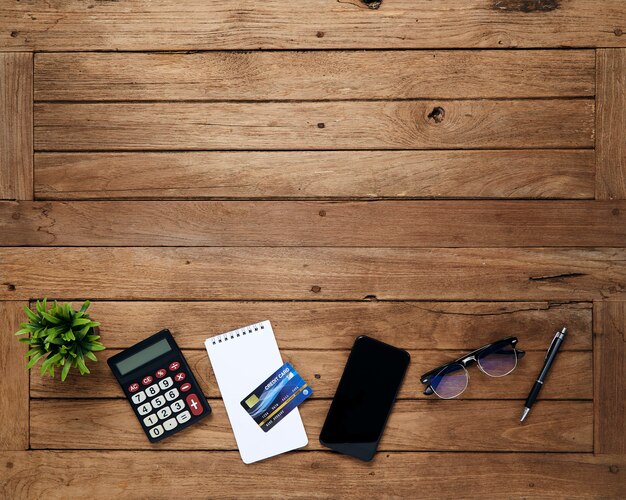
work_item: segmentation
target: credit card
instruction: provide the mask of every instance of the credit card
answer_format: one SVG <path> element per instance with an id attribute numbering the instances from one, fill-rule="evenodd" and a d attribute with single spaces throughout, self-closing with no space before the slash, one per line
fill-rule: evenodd
<path id="1" fill-rule="evenodd" d="M 245 410 L 266 433 L 277 424 L 288 414 L 314 392 L 296 371 L 288 361 L 263 382 L 253 391 L 240 402 Z"/>

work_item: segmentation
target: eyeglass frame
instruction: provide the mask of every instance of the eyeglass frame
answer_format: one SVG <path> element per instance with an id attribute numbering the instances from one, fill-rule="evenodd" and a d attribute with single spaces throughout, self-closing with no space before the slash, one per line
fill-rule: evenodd
<path id="1" fill-rule="evenodd" d="M 518 341 L 517 337 L 511 336 L 499 340 L 482 346 L 455 360 L 444 364 L 423 374 L 420 378 L 421 383 L 428 385 L 422 394 L 427 395 L 437 394 L 430 384 L 431 378 L 437 375 L 450 365 L 460 364 L 465 370 L 475 362 L 481 371 L 487 375 L 494 377 L 483 370 L 478 362 L 478 357 L 480 353 L 499 344 L 512 346 L 516 354 L 516 366 L 518 360 L 524 357 L 525 351 L 516 348 Z M 510 374 L 514 369 L 502 377 Z"/>

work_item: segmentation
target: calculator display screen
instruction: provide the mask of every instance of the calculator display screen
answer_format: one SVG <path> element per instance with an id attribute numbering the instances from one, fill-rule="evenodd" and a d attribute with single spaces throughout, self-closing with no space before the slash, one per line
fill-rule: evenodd
<path id="1" fill-rule="evenodd" d="M 162 355 L 172 351 L 171 347 L 167 339 L 163 339 L 146 348 L 116 363 L 116 366 L 122 376 L 136 369 Z"/>

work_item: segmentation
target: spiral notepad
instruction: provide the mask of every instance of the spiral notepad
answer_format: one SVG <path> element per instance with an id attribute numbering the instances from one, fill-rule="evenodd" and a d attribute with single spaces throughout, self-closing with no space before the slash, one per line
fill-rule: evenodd
<path id="1" fill-rule="evenodd" d="M 265 433 L 242 407 L 240 401 L 283 364 L 270 322 L 264 321 L 259 323 L 250 325 L 206 339 L 205 344 L 243 462 L 249 464 L 287 451 L 306 446 L 308 439 L 298 409 L 294 410 L 269 432 Z"/>

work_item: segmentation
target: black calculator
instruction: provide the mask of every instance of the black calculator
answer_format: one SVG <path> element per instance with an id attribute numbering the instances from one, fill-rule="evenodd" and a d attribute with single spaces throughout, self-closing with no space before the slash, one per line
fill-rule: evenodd
<path id="1" fill-rule="evenodd" d="M 169 330 L 165 329 L 108 359 L 108 364 L 120 384 L 148 438 L 152 442 L 156 442 L 179 431 L 200 420 L 211 413 L 211 409 L 179 348 Z"/>

